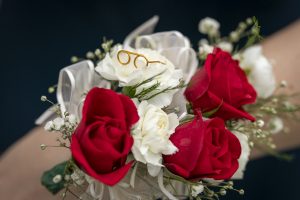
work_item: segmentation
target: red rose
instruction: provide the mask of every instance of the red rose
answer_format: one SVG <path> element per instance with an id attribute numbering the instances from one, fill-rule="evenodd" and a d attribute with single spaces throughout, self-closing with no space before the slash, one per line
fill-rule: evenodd
<path id="1" fill-rule="evenodd" d="M 78 165 L 88 174 L 103 183 L 111 186 L 119 182 L 127 173 L 131 166 L 132 162 L 126 164 L 127 155 L 131 150 L 133 143 L 133 139 L 130 134 L 130 129 L 132 125 L 138 121 L 139 117 L 135 106 L 131 99 L 124 95 L 116 93 L 111 90 L 100 88 L 93 88 L 87 95 L 84 103 L 81 122 L 72 136 L 71 149 L 72 155 Z"/>
<path id="2" fill-rule="evenodd" d="M 254 103 L 256 99 L 256 92 L 252 86 L 248 81 L 244 72 L 240 67 L 237 61 L 233 60 L 230 54 L 218 48 L 216 48 L 213 53 L 208 55 L 203 68 L 198 70 L 191 80 L 185 91 L 185 95 L 188 101 L 191 102 L 194 109 L 199 108 L 203 113 L 206 112 L 211 111 L 219 107 L 218 111 L 213 116 L 219 117 L 225 120 L 236 118 L 246 118 L 254 122 L 255 118 L 243 110 L 242 106 L 248 104 Z"/>
<path id="3" fill-rule="evenodd" d="M 175 133 L 170 138 L 171 142 L 180 150 L 176 153 L 169 156 L 164 156 L 164 165 L 173 173 L 189 180 L 198 180 L 204 178 L 212 178 L 216 180 L 228 179 L 231 178 L 238 168 L 238 159 L 241 153 L 241 146 L 236 136 L 226 129 L 223 120 L 219 118 L 214 118 L 206 121 L 202 121 L 201 117 L 198 117 L 191 122 L 186 123 L 176 128 Z"/>

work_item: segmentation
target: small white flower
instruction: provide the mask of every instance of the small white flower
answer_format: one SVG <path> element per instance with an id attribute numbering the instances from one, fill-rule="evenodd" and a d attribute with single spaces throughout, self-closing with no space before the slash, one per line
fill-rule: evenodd
<path id="1" fill-rule="evenodd" d="M 258 127 L 262 128 L 264 125 L 265 124 L 263 120 L 259 119 L 261 120 L 257 120 L 256 122 Z"/>
<path id="2" fill-rule="evenodd" d="M 62 177 L 59 173 L 58 175 L 54 176 L 52 180 L 54 184 L 55 183 L 56 184 L 62 181 Z"/>
<path id="3" fill-rule="evenodd" d="M 250 146 L 249 148 L 248 137 L 244 134 L 236 131 L 234 132 L 233 132 L 239 140 L 239 141 L 241 145 L 241 150 L 242 150 L 240 158 L 238 160 L 239 164 L 239 168 L 238 169 L 233 176 L 232 179 L 242 179 L 244 175 L 244 172 L 246 168 L 246 166 L 249 160 L 250 150 L 251 152 Z"/>
<path id="4" fill-rule="evenodd" d="M 82 185 L 85 181 L 85 175 L 82 171 L 78 170 L 75 170 L 71 175 L 71 179 L 78 185 Z"/>
<path id="5" fill-rule="evenodd" d="M 198 195 L 204 191 L 204 187 L 201 183 L 198 185 L 193 185 L 192 188 L 192 195 L 193 197 L 197 197 Z"/>
<path id="6" fill-rule="evenodd" d="M 200 46 L 204 44 L 207 44 L 208 46 L 209 43 L 207 39 L 203 38 L 201 40 L 200 38 L 199 45 Z"/>
<path id="7" fill-rule="evenodd" d="M 59 117 L 58 117 L 54 119 L 53 122 L 53 129 L 57 130 L 58 132 L 64 124 L 65 123 L 63 118 Z"/>
<path id="8" fill-rule="evenodd" d="M 207 35 L 213 36 L 217 35 L 219 33 L 219 29 L 220 25 L 219 22 L 212 18 L 208 17 L 205 18 L 201 20 L 200 19 L 199 26 L 199 31 L 204 34 L 209 34 Z"/>
<path id="9" fill-rule="evenodd" d="M 54 126 L 53 123 L 53 121 L 49 121 L 45 124 L 44 129 L 47 131 L 52 131 Z"/>
<path id="10" fill-rule="evenodd" d="M 280 82 L 280 86 L 283 87 L 287 87 L 288 84 L 287 81 L 283 80 Z"/>
<path id="11" fill-rule="evenodd" d="M 270 131 L 272 134 L 276 134 L 283 130 L 284 126 L 284 124 L 281 118 L 277 117 L 273 117 L 269 122 Z"/>
<path id="12" fill-rule="evenodd" d="M 230 38 L 233 42 L 237 42 L 239 40 L 239 36 L 238 32 L 234 31 L 230 33 Z"/>
<path id="13" fill-rule="evenodd" d="M 224 41 L 223 41 L 219 43 L 218 42 L 217 47 L 218 47 L 227 52 L 231 53 L 233 49 L 233 45 L 231 43 Z"/>
<path id="14" fill-rule="evenodd" d="M 95 70 L 102 75 L 105 79 L 119 81 L 119 87 L 129 86 L 133 86 L 143 82 L 144 81 L 153 78 L 153 80 L 147 83 L 140 85 L 136 90 L 136 94 L 138 94 L 142 91 L 158 83 L 160 84 L 155 90 L 144 95 L 144 99 L 146 99 L 151 103 L 161 107 L 167 106 L 171 103 L 174 93 L 179 90 L 169 90 L 153 97 L 153 95 L 168 88 L 172 88 L 177 87 L 183 77 L 182 69 L 175 69 L 175 66 L 165 57 L 161 55 L 156 51 L 149 49 L 126 49 L 135 54 L 130 54 L 122 53 L 118 55 L 119 51 L 122 50 L 122 46 L 120 45 L 115 47 L 111 54 L 107 54 L 105 58 L 98 64 Z M 137 55 L 142 55 L 144 56 L 139 56 L 136 63 L 134 61 L 137 57 Z M 147 59 L 149 61 L 160 61 L 158 62 L 147 63 Z M 130 57 L 130 63 L 125 63 L 127 62 Z"/>
<path id="15" fill-rule="evenodd" d="M 214 47 L 210 45 L 206 44 L 201 44 L 199 47 L 199 52 L 201 57 L 205 59 L 207 56 L 209 54 L 213 52 Z"/>
<path id="16" fill-rule="evenodd" d="M 162 155 L 170 155 L 174 153 L 178 150 L 169 139 L 170 135 L 174 133 L 175 129 L 179 124 L 179 121 L 176 114 L 172 113 L 167 115 L 162 109 L 158 107 L 148 103 L 147 101 L 142 101 L 138 106 L 138 113 L 140 118 L 138 122 L 133 129 L 132 133 L 134 140 L 134 144 L 132 148 L 133 155 L 136 160 L 141 162 L 147 164 L 149 174 L 153 176 L 157 176 L 162 166 Z"/>
<path id="17" fill-rule="evenodd" d="M 77 119 L 75 115 L 71 114 L 68 116 L 68 122 L 74 125 L 75 124 L 77 123 Z"/>
<path id="18" fill-rule="evenodd" d="M 47 97 L 45 96 L 41 96 L 41 101 L 45 102 L 46 100 L 47 102 Z"/>
<path id="19" fill-rule="evenodd" d="M 249 82 L 253 85 L 257 92 L 259 97 L 263 98 L 267 98 L 272 95 L 276 87 L 276 83 L 272 65 L 271 64 L 268 59 L 264 56 L 262 52 L 262 48 L 260 45 L 256 45 L 248 48 L 240 55 L 240 65 L 246 72 L 250 72 L 248 74 Z"/>

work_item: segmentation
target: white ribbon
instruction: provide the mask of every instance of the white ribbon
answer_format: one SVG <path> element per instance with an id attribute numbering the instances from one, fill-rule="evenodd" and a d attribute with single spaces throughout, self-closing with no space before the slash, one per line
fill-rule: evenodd
<path id="1" fill-rule="evenodd" d="M 92 197 L 93 197 L 94 200 L 102 200 L 104 196 L 104 193 L 105 185 L 99 182 L 92 181 L 94 182 L 90 183 L 89 184 L 89 185 L 87 189 L 87 193 Z"/>
<path id="2" fill-rule="evenodd" d="M 94 64 L 90 61 L 83 61 L 64 68 L 60 71 L 57 92 L 57 100 L 60 105 L 62 113 L 66 111 L 77 116 L 81 116 L 81 109 L 84 98 L 86 92 L 87 93 L 93 84 L 94 72 Z"/>
<path id="3" fill-rule="evenodd" d="M 100 76 L 96 74 L 94 68 L 94 64 L 90 61 L 86 60 L 69 66 L 64 68 L 60 71 L 57 89 L 57 100 L 63 114 L 66 110 L 71 114 L 75 115 L 79 121 L 81 118 L 81 112 L 83 103 L 85 98 L 85 94 L 92 88 L 96 86 L 104 88 L 110 88 L 110 83 L 106 81 Z M 35 122 L 38 125 L 40 125 L 51 119 L 54 115 L 53 109 L 49 109 L 41 115 Z"/>
<path id="4" fill-rule="evenodd" d="M 162 169 L 158 176 L 158 183 L 159 187 L 162 192 L 168 199 L 173 200 L 178 200 L 178 198 L 177 198 L 170 193 L 165 187 L 163 181 L 163 171 Z"/>
<path id="5" fill-rule="evenodd" d="M 145 22 L 134 30 L 127 36 L 126 37 L 123 43 L 123 45 L 125 49 L 133 45 L 132 43 L 133 43 L 137 36 L 149 34 L 153 33 L 155 27 L 159 20 L 159 17 L 157 16 L 155 16 Z"/>

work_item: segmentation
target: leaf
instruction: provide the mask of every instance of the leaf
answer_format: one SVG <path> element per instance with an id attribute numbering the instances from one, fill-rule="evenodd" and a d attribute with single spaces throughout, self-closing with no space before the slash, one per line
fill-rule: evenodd
<path id="1" fill-rule="evenodd" d="M 65 183 L 64 179 L 65 173 L 66 166 L 67 168 L 68 161 L 66 161 L 59 164 L 58 164 L 51 169 L 47 171 L 44 172 L 41 178 L 41 184 L 47 188 L 52 194 L 56 194 L 61 190 L 64 188 Z M 63 178 L 62 179 L 61 181 L 57 183 L 53 182 L 53 178 L 58 175 L 59 175 Z"/>
<path id="2" fill-rule="evenodd" d="M 210 117 L 218 111 L 221 107 L 223 103 L 223 99 L 220 104 L 221 105 L 217 105 L 219 106 L 210 111 L 206 112 L 203 113 L 203 117 L 209 118 Z"/>
<path id="3" fill-rule="evenodd" d="M 122 88 L 122 93 L 127 96 L 132 98 L 132 96 L 133 98 L 136 92 L 136 89 L 133 87 L 127 86 Z"/>

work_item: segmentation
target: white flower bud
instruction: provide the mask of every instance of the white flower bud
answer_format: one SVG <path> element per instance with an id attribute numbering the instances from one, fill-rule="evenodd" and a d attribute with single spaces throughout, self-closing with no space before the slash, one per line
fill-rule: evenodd
<path id="1" fill-rule="evenodd" d="M 50 94 L 55 92 L 55 88 L 53 87 L 49 87 L 48 89 L 48 93 L 50 93 Z"/>
<path id="2" fill-rule="evenodd" d="M 204 57 L 204 58 L 209 54 L 213 52 L 214 47 L 207 44 L 204 44 L 199 47 L 199 51 L 200 55 Z"/>
<path id="3" fill-rule="evenodd" d="M 43 144 L 40 145 L 41 150 L 45 150 L 47 147 L 47 145 Z"/>
<path id="4" fill-rule="evenodd" d="M 250 25 L 254 22 L 253 21 L 251 18 L 247 18 L 246 21 L 247 24 Z"/>
<path id="5" fill-rule="evenodd" d="M 287 81 L 283 80 L 280 82 L 280 87 L 287 87 Z"/>
<path id="6" fill-rule="evenodd" d="M 271 130 L 269 131 L 274 134 L 278 133 L 283 130 L 284 126 L 282 119 L 278 117 L 275 117 L 271 119 L 269 123 L 269 126 Z"/>
<path id="7" fill-rule="evenodd" d="M 233 45 L 231 43 L 224 41 L 223 41 L 218 44 L 217 45 L 218 47 L 227 52 L 231 53 L 233 49 Z"/>
<path id="8" fill-rule="evenodd" d="M 96 56 L 97 54 L 97 56 L 101 54 L 101 50 L 100 49 L 96 49 L 94 53 Z"/>
<path id="9" fill-rule="evenodd" d="M 225 189 L 221 189 L 220 191 L 220 195 L 225 196 L 227 193 Z"/>
<path id="10" fill-rule="evenodd" d="M 208 17 L 207 17 L 203 19 L 199 22 L 199 29 L 200 33 L 207 34 L 211 36 L 216 36 L 218 34 L 220 25 L 219 22 L 212 18 Z"/>
<path id="11" fill-rule="evenodd" d="M 41 96 L 41 101 L 45 102 L 46 100 L 47 102 L 47 97 L 45 96 Z"/>
<path id="12" fill-rule="evenodd" d="M 68 122 L 72 124 L 76 124 L 77 122 L 76 116 L 72 114 L 68 116 Z"/>
<path id="13" fill-rule="evenodd" d="M 71 57 L 71 62 L 74 63 L 78 62 L 79 61 L 78 57 L 74 56 Z"/>
<path id="14" fill-rule="evenodd" d="M 58 175 L 54 176 L 52 180 L 53 182 L 57 184 L 58 183 L 62 181 L 62 177 L 59 173 Z"/>
<path id="15" fill-rule="evenodd" d="M 197 197 L 198 195 L 204 191 L 204 186 L 201 184 L 197 185 L 193 185 L 192 188 L 192 195 L 193 197 Z"/>
<path id="16" fill-rule="evenodd" d="M 204 39 L 200 39 L 199 44 L 199 46 L 206 44 L 207 46 L 209 44 L 208 40 L 203 38 Z"/>
<path id="17" fill-rule="evenodd" d="M 64 119 L 59 117 L 53 120 L 53 128 L 58 131 L 59 131 L 64 124 Z"/>
<path id="18" fill-rule="evenodd" d="M 239 39 L 239 34 L 235 31 L 234 31 L 230 33 L 230 38 L 233 42 L 237 42 Z"/>
<path id="19" fill-rule="evenodd" d="M 243 189 L 240 189 L 239 192 L 240 195 L 244 195 L 244 193 L 245 193 Z"/>
<path id="20" fill-rule="evenodd" d="M 85 182 L 84 175 L 81 171 L 77 170 L 75 171 L 71 174 L 71 178 L 77 185 L 81 185 Z"/>
<path id="21" fill-rule="evenodd" d="M 262 120 L 258 120 L 257 122 L 257 126 L 261 128 L 264 126 L 264 121 Z"/>
<path id="22" fill-rule="evenodd" d="M 44 129 L 47 131 L 52 131 L 54 126 L 52 121 L 49 121 L 45 124 Z"/>
<path id="23" fill-rule="evenodd" d="M 242 29 L 246 29 L 247 26 L 244 22 L 240 22 L 239 24 L 239 28 Z"/>
<path id="24" fill-rule="evenodd" d="M 95 57 L 93 52 L 90 51 L 86 53 L 86 57 L 89 59 L 93 59 Z"/>

